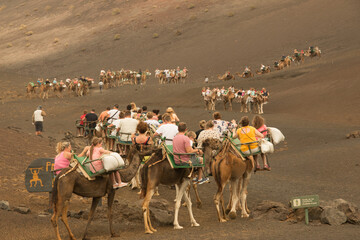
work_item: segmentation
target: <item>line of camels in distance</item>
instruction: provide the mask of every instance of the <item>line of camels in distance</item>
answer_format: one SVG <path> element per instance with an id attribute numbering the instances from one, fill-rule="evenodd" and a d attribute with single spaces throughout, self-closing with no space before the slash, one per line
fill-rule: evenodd
<path id="1" fill-rule="evenodd" d="M 310 46 L 308 50 L 304 51 L 305 50 L 301 50 L 300 52 L 296 49 L 294 49 L 293 55 L 284 56 L 279 60 L 274 62 L 274 69 L 277 70 L 281 70 L 291 65 L 291 61 L 297 64 L 302 64 L 304 61 L 305 57 L 309 57 L 312 58 L 316 57 L 320 58 L 321 56 L 321 51 L 318 46 L 312 47 L 314 46 Z M 245 69 L 242 73 L 238 72 L 236 72 L 234 76 L 229 72 L 231 71 L 226 71 L 225 74 L 217 76 L 219 80 L 225 81 L 230 80 L 235 80 L 235 75 L 239 77 L 242 78 L 249 78 L 254 77 L 254 73 L 251 71 L 249 67 L 245 67 Z M 260 68 L 260 71 L 256 70 L 256 74 L 259 75 L 266 74 L 271 72 L 271 68 L 269 64 L 266 66 L 262 64 Z"/>

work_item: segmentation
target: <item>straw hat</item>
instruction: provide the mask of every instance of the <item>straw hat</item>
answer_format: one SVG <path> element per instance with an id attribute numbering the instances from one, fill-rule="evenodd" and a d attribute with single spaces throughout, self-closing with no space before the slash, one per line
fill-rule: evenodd
<path id="1" fill-rule="evenodd" d="M 174 112 L 173 108 L 169 107 L 168 107 L 166 111 L 168 113 L 174 113 Z"/>

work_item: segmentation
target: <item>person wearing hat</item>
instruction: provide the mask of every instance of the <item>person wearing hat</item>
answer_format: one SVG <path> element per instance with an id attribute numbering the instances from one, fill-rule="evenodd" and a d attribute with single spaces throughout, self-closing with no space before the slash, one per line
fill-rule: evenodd
<path id="1" fill-rule="evenodd" d="M 35 124 L 35 134 L 40 137 L 43 130 L 43 117 L 47 115 L 46 114 L 45 111 L 42 110 L 42 106 L 38 106 L 37 109 L 38 110 L 35 110 L 32 116 L 32 122 L 34 126 Z"/>

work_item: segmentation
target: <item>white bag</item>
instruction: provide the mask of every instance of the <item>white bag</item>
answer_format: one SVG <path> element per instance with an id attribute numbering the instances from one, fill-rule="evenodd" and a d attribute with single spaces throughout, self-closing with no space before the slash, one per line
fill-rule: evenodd
<path id="1" fill-rule="evenodd" d="M 95 128 L 95 129 L 97 132 L 101 132 L 102 123 L 98 123 Z"/>
<path id="2" fill-rule="evenodd" d="M 281 142 L 285 140 L 285 137 L 279 129 L 271 127 L 267 127 L 267 128 L 270 132 L 271 136 L 273 140 L 273 142 L 275 145 L 280 143 Z"/>
<path id="3" fill-rule="evenodd" d="M 270 142 L 264 139 L 261 139 L 259 140 L 260 144 L 261 152 L 265 154 L 266 153 L 273 153 L 274 151 L 274 145 Z"/>
<path id="4" fill-rule="evenodd" d="M 123 160 L 121 156 L 117 153 L 116 152 L 112 152 L 109 154 L 104 154 L 102 157 L 104 169 L 107 171 L 112 171 L 120 167 L 125 165 Z"/>

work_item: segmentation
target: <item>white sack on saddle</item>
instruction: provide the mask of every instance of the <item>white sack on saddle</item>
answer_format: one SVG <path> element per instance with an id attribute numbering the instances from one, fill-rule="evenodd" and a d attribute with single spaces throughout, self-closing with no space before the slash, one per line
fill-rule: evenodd
<path id="1" fill-rule="evenodd" d="M 121 156 L 117 153 L 116 152 L 112 152 L 109 154 L 104 154 L 102 157 L 104 169 L 107 171 L 112 171 L 120 167 L 125 165 L 123 160 Z"/>
<path id="2" fill-rule="evenodd" d="M 267 128 L 270 132 L 271 136 L 273 140 L 273 142 L 275 145 L 280 143 L 281 142 L 285 140 L 285 137 L 279 129 L 271 127 L 267 127 Z"/>
<path id="3" fill-rule="evenodd" d="M 95 128 L 95 129 L 97 132 L 101 132 L 102 123 L 98 123 Z"/>
<path id="4" fill-rule="evenodd" d="M 274 151 L 274 145 L 270 142 L 264 139 L 261 139 L 259 140 L 260 144 L 261 152 L 265 154 L 266 153 L 273 153 Z"/>

